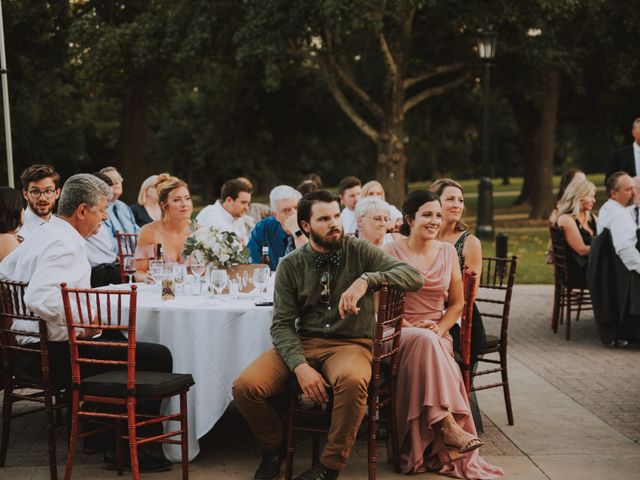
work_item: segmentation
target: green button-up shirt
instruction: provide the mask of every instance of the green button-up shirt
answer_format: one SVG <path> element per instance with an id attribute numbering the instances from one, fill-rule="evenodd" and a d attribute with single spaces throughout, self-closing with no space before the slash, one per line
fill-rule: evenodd
<path id="1" fill-rule="evenodd" d="M 271 329 L 272 340 L 275 348 L 291 370 L 306 361 L 300 337 L 323 338 L 372 338 L 375 325 L 373 291 L 385 282 L 408 291 L 418 291 L 423 285 L 423 277 L 417 270 L 398 259 L 387 254 L 371 243 L 351 237 L 342 239 L 343 258 L 340 266 L 330 264 L 318 269 L 313 262 L 313 257 L 316 253 L 309 243 L 282 258 L 277 269 L 275 282 L 274 313 Z M 341 294 L 364 273 L 368 273 L 369 290 L 358 302 L 359 314 L 346 314 L 344 319 L 340 319 L 338 307 Z M 321 303 L 320 296 L 323 287 L 320 283 L 320 277 L 325 272 L 329 272 L 330 303 Z"/>

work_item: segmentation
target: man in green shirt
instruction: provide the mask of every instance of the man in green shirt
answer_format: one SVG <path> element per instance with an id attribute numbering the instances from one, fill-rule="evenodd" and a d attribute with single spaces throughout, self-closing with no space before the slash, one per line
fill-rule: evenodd
<path id="1" fill-rule="evenodd" d="M 319 464 L 301 474 L 295 480 L 325 480 L 337 478 L 339 471 L 345 466 L 365 411 L 368 384 L 371 376 L 371 340 L 375 323 L 373 292 L 383 281 L 411 292 L 423 287 L 423 278 L 418 271 L 367 242 L 343 236 L 338 197 L 328 191 L 313 191 L 301 199 L 298 206 L 298 224 L 309 239 L 309 243 L 282 258 L 276 272 L 273 321 L 271 331 L 274 348 L 264 353 L 240 374 L 232 386 L 235 402 L 264 449 L 262 461 L 255 475 L 256 480 L 276 478 L 286 454 L 281 424 L 268 399 L 282 391 L 293 371 L 305 396 L 319 405 L 328 401 L 327 388 L 332 389 L 334 397 L 330 431 Z"/>

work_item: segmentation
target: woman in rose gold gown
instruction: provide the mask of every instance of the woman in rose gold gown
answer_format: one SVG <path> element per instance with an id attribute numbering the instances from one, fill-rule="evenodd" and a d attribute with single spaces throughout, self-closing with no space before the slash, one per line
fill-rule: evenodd
<path id="1" fill-rule="evenodd" d="M 416 473 L 431 471 L 457 478 L 476 479 L 490 479 L 502 477 L 502 470 L 487 463 L 478 453 L 482 443 L 477 437 L 460 370 L 454 358 L 452 340 L 448 331 L 461 315 L 463 303 L 461 275 L 454 245 L 436 240 L 441 220 L 441 207 L 438 197 L 430 191 L 416 191 L 409 195 L 403 204 L 404 232 L 408 238 L 385 245 L 384 250 L 417 268 L 425 277 L 425 285 L 419 292 L 408 292 L 405 307 L 405 320 L 402 331 L 396 396 L 397 400 L 396 416 L 398 429 L 402 473 Z M 449 305 L 445 312 L 445 301 Z"/>

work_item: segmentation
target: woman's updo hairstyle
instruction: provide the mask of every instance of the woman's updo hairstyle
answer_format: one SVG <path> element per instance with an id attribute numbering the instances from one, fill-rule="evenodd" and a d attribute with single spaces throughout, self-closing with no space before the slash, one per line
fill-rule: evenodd
<path id="1" fill-rule="evenodd" d="M 420 209 L 420 207 L 426 203 L 435 201 L 441 203 L 438 195 L 432 191 L 428 190 L 418 190 L 409 194 L 405 199 L 402 206 L 403 219 L 403 223 L 400 229 L 400 233 L 405 236 L 409 236 L 411 228 L 409 222 L 409 221 L 415 219 L 416 212 Z"/>
<path id="2" fill-rule="evenodd" d="M 167 173 L 162 173 L 157 176 L 155 187 L 158 193 L 159 198 L 158 200 L 161 206 L 168 201 L 168 196 L 170 192 L 180 187 L 184 187 L 188 189 L 187 183 L 182 180 Z M 164 209 L 162 209 L 162 214 L 164 217 Z"/>

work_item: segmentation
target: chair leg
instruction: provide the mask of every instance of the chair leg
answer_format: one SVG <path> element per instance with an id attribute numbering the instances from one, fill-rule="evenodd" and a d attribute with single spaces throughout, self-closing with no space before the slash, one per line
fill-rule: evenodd
<path id="1" fill-rule="evenodd" d="M 44 389 L 45 417 L 48 442 L 48 450 L 50 470 L 50 476 L 51 480 L 57 480 L 56 446 L 55 445 L 54 417 L 53 398 L 53 394 L 50 387 Z M 57 413 L 59 413 L 58 409 Z"/>
<path id="2" fill-rule="evenodd" d="M 510 396 L 510 390 L 508 377 L 506 349 L 500 351 L 501 371 L 502 380 L 503 386 L 503 391 L 508 420 L 508 424 L 513 427 L 514 421 L 512 408 Z"/>
<path id="3" fill-rule="evenodd" d="M 0 443 L 0 467 L 4 467 L 7 453 L 10 434 L 10 430 L 12 415 L 12 403 L 13 385 L 9 375 L 4 375 L 4 391 L 3 408 L 2 431 L 2 437 Z"/>
<path id="4" fill-rule="evenodd" d="M 285 480 L 291 480 L 293 471 L 294 443 L 294 424 L 296 395 L 295 392 L 291 394 L 289 402 L 287 420 L 287 447 L 286 451 L 285 474 Z"/>
<path id="5" fill-rule="evenodd" d="M 376 416 L 378 412 L 377 405 L 377 399 L 372 395 L 370 395 L 368 410 L 368 455 L 368 476 L 369 480 L 376 480 L 377 462 L 377 427 Z"/>
<path id="6" fill-rule="evenodd" d="M 572 295 L 572 291 L 571 289 L 567 289 L 566 312 L 566 341 L 570 340 L 571 328 L 571 315 Z"/>
<path id="7" fill-rule="evenodd" d="M 181 421 L 181 452 L 182 480 L 188 480 L 189 474 L 189 455 L 188 451 L 189 447 L 188 438 L 188 416 L 187 395 L 187 391 L 183 391 L 180 395 Z"/>
<path id="8" fill-rule="evenodd" d="M 119 419 L 116 422 L 116 454 L 117 474 L 122 477 L 124 468 L 124 431 L 123 420 Z"/>
<path id="9" fill-rule="evenodd" d="M 137 442 L 136 419 L 135 411 L 136 401 L 134 397 L 128 396 L 127 401 L 128 431 L 129 439 L 130 456 L 132 476 L 133 480 L 139 480 L 140 475 L 139 471 L 138 448 Z"/>
<path id="10" fill-rule="evenodd" d="M 398 431 L 396 419 L 396 411 L 395 390 L 396 386 L 394 381 L 390 386 L 390 396 L 391 394 L 389 405 L 389 421 L 390 430 L 392 454 L 394 470 L 396 473 L 400 473 L 400 460 L 398 436 Z"/>
<path id="11" fill-rule="evenodd" d="M 560 303 L 560 299 L 559 286 L 556 280 L 554 287 L 554 294 L 552 314 L 551 325 L 552 330 L 557 333 L 559 317 Z"/>
<path id="12" fill-rule="evenodd" d="M 578 300 L 578 308 L 576 318 L 576 322 L 578 322 L 580 318 L 580 313 L 581 313 L 584 296 L 584 289 L 581 289 L 579 293 Z"/>
<path id="13" fill-rule="evenodd" d="M 317 433 L 313 433 L 312 436 L 312 466 L 317 464 L 318 462 L 319 464 L 320 448 L 320 435 Z"/>
<path id="14" fill-rule="evenodd" d="M 65 472 L 65 480 L 71 480 L 74 458 L 77 447 L 78 435 L 78 430 L 79 426 L 78 421 L 78 414 L 80 398 L 78 389 L 74 389 L 72 393 L 72 404 L 71 427 L 66 465 Z"/>

